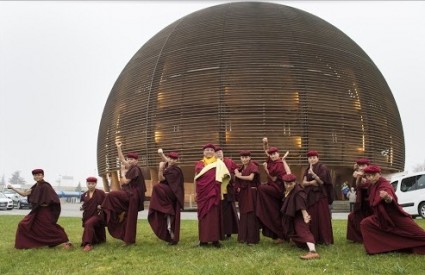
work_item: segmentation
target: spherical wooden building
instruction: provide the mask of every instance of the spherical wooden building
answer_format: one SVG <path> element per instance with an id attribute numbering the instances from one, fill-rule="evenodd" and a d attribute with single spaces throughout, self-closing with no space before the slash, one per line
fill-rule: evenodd
<path id="1" fill-rule="evenodd" d="M 139 163 L 146 173 L 146 178 L 155 181 L 154 173 L 159 161 L 157 149 L 178 151 L 187 182 L 193 182 L 193 163 L 202 157 L 202 146 L 207 143 L 219 144 L 227 156 L 239 161 L 239 150 L 246 149 L 253 151 L 253 159 L 264 161 L 261 138 L 268 136 L 270 145 L 291 151 L 287 159 L 293 170 L 300 174 L 306 163 L 305 153 L 311 148 L 319 151 L 321 161 L 333 170 L 337 182 L 350 176 L 355 158 L 367 157 L 387 171 L 398 171 L 404 169 L 404 139 L 402 125 L 395 100 L 388 85 L 377 67 L 364 51 L 344 33 L 327 22 L 311 14 L 298 9 L 278 4 L 259 2 L 239 2 L 218 5 L 189 14 L 166 27 L 142 46 L 125 67 L 113 87 L 105 106 L 100 125 L 98 139 L 98 171 L 106 182 L 115 181 L 118 168 L 116 141 L 123 141 L 123 151 L 137 151 L 140 155 Z"/>

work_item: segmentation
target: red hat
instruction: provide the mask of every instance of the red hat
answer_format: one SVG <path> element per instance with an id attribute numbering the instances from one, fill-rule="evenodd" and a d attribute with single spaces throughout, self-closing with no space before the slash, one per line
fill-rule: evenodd
<path id="1" fill-rule="evenodd" d="M 309 150 L 307 153 L 307 157 L 315 156 L 319 157 L 319 155 L 317 151 L 313 150 Z"/>
<path id="2" fill-rule="evenodd" d="M 167 158 L 168 157 L 172 159 L 178 159 L 179 157 L 178 153 L 174 152 L 171 152 L 167 154 Z"/>
<path id="3" fill-rule="evenodd" d="M 89 177 L 86 179 L 86 183 L 87 182 L 97 183 L 97 178 L 95 177 Z"/>
<path id="4" fill-rule="evenodd" d="M 215 146 L 213 144 L 209 143 L 203 146 L 203 150 L 207 149 L 205 148 L 210 148 L 214 150 L 215 150 Z"/>
<path id="5" fill-rule="evenodd" d="M 222 151 L 222 148 L 219 146 L 215 146 L 215 152 L 220 151 Z"/>
<path id="6" fill-rule="evenodd" d="M 366 164 L 368 165 L 370 164 L 370 160 L 369 160 L 366 158 L 360 158 L 356 160 L 356 162 L 358 165 L 362 165 Z"/>
<path id="7" fill-rule="evenodd" d="M 381 168 L 379 166 L 375 165 L 371 165 L 367 166 L 364 170 L 365 175 L 366 174 L 370 174 L 381 173 Z"/>
<path id="8" fill-rule="evenodd" d="M 127 158 L 139 159 L 138 158 L 138 154 L 135 152 L 130 152 L 128 153 L 127 154 Z"/>
<path id="9" fill-rule="evenodd" d="M 296 176 L 292 174 L 287 174 L 283 176 L 282 179 L 285 182 L 292 182 L 296 181 Z"/>
<path id="10" fill-rule="evenodd" d="M 276 147 L 270 147 L 267 152 L 268 154 L 272 154 L 276 152 L 278 152 L 278 148 Z"/>
<path id="11" fill-rule="evenodd" d="M 240 151 L 240 156 L 251 156 L 251 152 L 247 150 L 244 150 Z"/>
<path id="12" fill-rule="evenodd" d="M 45 175 L 44 174 L 44 171 L 41 169 L 36 169 L 32 170 L 32 175 L 41 174 Z"/>

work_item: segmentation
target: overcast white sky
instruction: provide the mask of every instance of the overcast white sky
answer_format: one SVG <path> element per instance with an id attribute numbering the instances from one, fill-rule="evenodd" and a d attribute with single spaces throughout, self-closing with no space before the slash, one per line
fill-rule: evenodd
<path id="1" fill-rule="evenodd" d="M 19 170 L 28 183 L 32 183 L 31 169 L 44 168 L 46 180 L 54 183 L 61 175 L 73 176 L 76 184 L 85 182 L 85 178 L 97 174 L 97 162 L 96 157 L 98 128 L 106 99 L 124 66 L 143 44 L 165 27 L 178 19 L 195 11 L 230 1 L 73 1 L 65 2 L 59 1 L 31 2 L 20 1 L 16 2 L 0 2 L 0 176 L 8 180 L 13 172 Z M 298 8 L 313 14 L 331 23 L 353 39 L 371 58 L 381 71 L 394 94 L 403 123 L 406 147 L 406 171 L 425 161 L 424 133 L 425 103 L 424 83 L 425 79 L 425 2 L 387 1 L 268 1 Z"/>

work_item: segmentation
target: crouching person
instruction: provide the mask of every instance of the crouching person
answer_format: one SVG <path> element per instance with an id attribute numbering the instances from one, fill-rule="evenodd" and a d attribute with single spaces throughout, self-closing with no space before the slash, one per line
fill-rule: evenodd
<path id="1" fill-rule="evenodd" d="M 296 183 L 296 177 L 292 174 L 287 174 L 282 177 L 285 187 L 285 192 L 283 201 L 283 205 L 281 209 L 282 215 L 282 225 L 284 233 L 284 239 L 288 241 L 290 240 L 299 247 L 303 247 L 307 246 L 310 251 L 306 254 L 299 257 L 305 260 L 319 258 L 321 258 L 315 249 L 315 240 L 313 235 L 310 230 L 309 225 L 311 218 L 306 210 L 307 206 L 306 205 L 307 195 L 302 186 Z"/>
<path id="2" fill-rule="evenodd" d="M 83 202 L 82 208 L 83 212 L 82 219 L 82 225 L 84 229 L 83 233 L 81 246 L 82 246 L 84 251 L 88 251 L 92 250 L 94 244 L 99 244 L 105 242 L 106 240 L 105 223 L 101 206 L 106 196 L 105 191 L 96 188 L 97 182 L 97 178 L 93 177 L 88 177 L 86 180 L 88 191 L 82 194 L 81 198 L 81 202 Z"/>

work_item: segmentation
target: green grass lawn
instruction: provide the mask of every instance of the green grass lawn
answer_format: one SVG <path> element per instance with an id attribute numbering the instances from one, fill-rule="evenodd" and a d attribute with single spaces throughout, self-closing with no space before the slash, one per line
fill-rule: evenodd
<path id="1" fill-rule="evenodd" d="M 146 220 L 139 220 L 138 226 L 137 245 L 124 248 L 121 241 L 111 238 L 108 234 L 107 243 L 97 246 L 91 252 L 85 252 L 79 247 L 82 231 L 80 218 L 60 218 L 59 222 L 65 229 L 71 241 L 75 244 L 75 249 L 68 251 L 61 247 L 24 250 L 18 250 L 14 248 L 14 242 L 16 227 L 22 216 L 0 216 L 0 230 L 1 234 L 0 251 L 0 274 L 242 274 L 393 274 L 425 274 L 425 256 L 400 253 L 390 253 L 371 256 L 366 254 L 362 245 L 351 243 L 345 240 L 346 228 L 346 220 L 334 220 L 333 225 L 335 244 L 330 246 L 316 246 L 322 258 L 317 260 L 304 261 L 298 258 L 307 251 L 286 244 L 277 245 L 267 238 L 262 238 L 260 244 L 255 246 L 249 246 L 237 243 L 234 235 L 229 241 L 223 241 L 223 247 L 219 249 L 212 247 L 196 247 L 197 241 L 197 221 L 182 221 L 181 240 L 177 246 L 169 246 L 164 242 L 157 239 Z M 415 220 L 421 227 L 425 229 L 425 220 Z"/>

